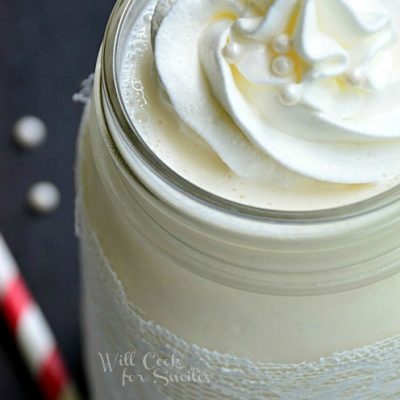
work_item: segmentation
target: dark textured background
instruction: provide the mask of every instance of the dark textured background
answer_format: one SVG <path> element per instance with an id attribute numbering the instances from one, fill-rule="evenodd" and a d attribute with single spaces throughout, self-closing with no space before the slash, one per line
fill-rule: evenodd
<path id="1" fill-rule="evenodd" d="M 73 212 L 74 194 L 73 171 L 76 135 L 82 107 L 71 102 L 72 93 L 79 88 L 79 84 L 92 70 L 108 16 L 115 0 L 0 0 L 0 228 L 16 257 L 34 295 L 42 307 L 56 335 L 69 366 L 82 389 L 84 385 L 81 359 L 79 323 L 79 271 L 77 259 L 77 246 L 73 231 Z M 0 320 L 0 400 L 34 400 L 40 398 L 32 381 L 4 324 Z M 12 128 L 17 118 L 26 114 L 33 114 L 41 117 L 48 124 L 49 136 L 44 146 L 32 152 L 21 151 L 12 142 Z M 38 180 L 50 180 L 58 185 L 62 193 L 62 207 L 53 215 L 44 218 L 31 214 L 26 206 L 26 193 L 30 186 Z"/>

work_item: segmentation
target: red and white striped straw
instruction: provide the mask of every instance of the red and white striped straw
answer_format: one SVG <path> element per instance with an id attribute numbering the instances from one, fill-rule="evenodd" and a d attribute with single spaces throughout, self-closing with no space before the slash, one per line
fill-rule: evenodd
<path id="1" fill-rule="evenodd" d="M 14 258 L 0 233 L 0 301 L 3 314 L 18 344 L 31 372 L 39 385 L 44 396 L 47 400 L 78 400 L 79 397 L 71 381 L 52 332 L 42 312 L 29 291 L 21 275 Z"/>

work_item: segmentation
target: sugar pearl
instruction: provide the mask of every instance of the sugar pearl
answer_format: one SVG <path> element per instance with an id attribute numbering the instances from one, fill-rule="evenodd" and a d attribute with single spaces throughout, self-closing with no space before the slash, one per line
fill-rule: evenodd
<path id="1" fill-rule="evenodd" d="M 33 116 L 25 116 L 17 121 L 14 127 L 14 140 L 22 147 L 28 149 L 32 149 L 38 147 L 43 144 L 46 138 L 47 134 L 47 129 L 45 124 L 42 120 L 37 117 Z"/>
<path id="2" fill-rule="evenodd" d="M 359 70 L 358 68 L 349 72 L 345 75 L 345 79 L 348 84 L 355 87 L 359 86 L 364 82 L 365 78 L 363 73 L 360 68 Z"/>
<path id="3" fill-rule="evenodd" d="M 241 45 L 239 44 L 234 42 L 230 42 L 224 47 L 222 51 L 223 55 L 227 61 L 227 62 L 231 64 L 235 64 L 239 62 L 243 54 L 243 50 Z"/>
<path id="4" fill-rule="evenodd" d="M 292 106 L 296 104 L 300 101 L 302 97 L 302 93 L 301 86 L 297 84 L 288 84 L 283 86 L 280 90 L 278 94 L 278 97 L 282 104 L 288 106 Z"/>
<path id="5" fill-rule="evenodd" d="M 152 14 L 145 14 L 143 18 L 143 19 L 146 24 L 150 24 L 152 21 L 152 16 L 153 18 Z"/>
<path id="6" fill-rule="evenodd" d="M 294 65 L 293 61 L 289 58 L 284 56 L 279 56 L 273 60 L 272 66 L 272 70 L 275 75 L 283 77 L 289 76 L 293 71 L 294 69 Z"/>
<path id="7" fill-rule="evenodd" d="M 274 50 L 278 53 L 286 53 L 290 51 L 291 44 L 291 40 L 288 34 L 283 33 L 275 37 L 272 42 L 272 46 Z"/>
<path id="8" fill-rule="evenodd" d="M 48 214 L 56 210 L 60 203 L 61 198 L 59 190 L 54 184 L 47 182 L 40 182 L 33 185 L 30 189 L 28 193 L 28 202 L 33 211 L 42 214 Z"/>

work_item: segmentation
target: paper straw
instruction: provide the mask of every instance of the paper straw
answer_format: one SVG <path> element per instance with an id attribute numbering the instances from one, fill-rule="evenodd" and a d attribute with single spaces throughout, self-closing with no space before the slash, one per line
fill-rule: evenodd
<path id="1" fill-rule="evenodd" d="M 29 291 L 13 257 L 1 234 L 0 235 L 0 301 L 3 314 L 12 333 L 15 338 L 31 372 L 38 384 L 45 398 L 49 400 L 79 400 L 79 397 L 71 381 L 53 334 L 42 312 Z"/>

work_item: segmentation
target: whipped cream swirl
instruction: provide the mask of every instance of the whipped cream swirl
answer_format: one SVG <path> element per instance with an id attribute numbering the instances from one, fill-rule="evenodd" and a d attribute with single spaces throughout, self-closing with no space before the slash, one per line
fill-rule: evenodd
<path id="1" fill-rule="evenodd" d="M 156 68 L 163 88 L 179 118 L 206 141 L 229 167 L 238 175 L 262 177 L 274 162 L 297 174 L 320 181 L 345 184 L 373 183 L 400 174 L 400 44 L 396 28 L 400 23 L 400 6 L 396 0 L 177 0 L 173 2 L 161 0 L 156 8 L 152 26 L 152 36 Z"/>

